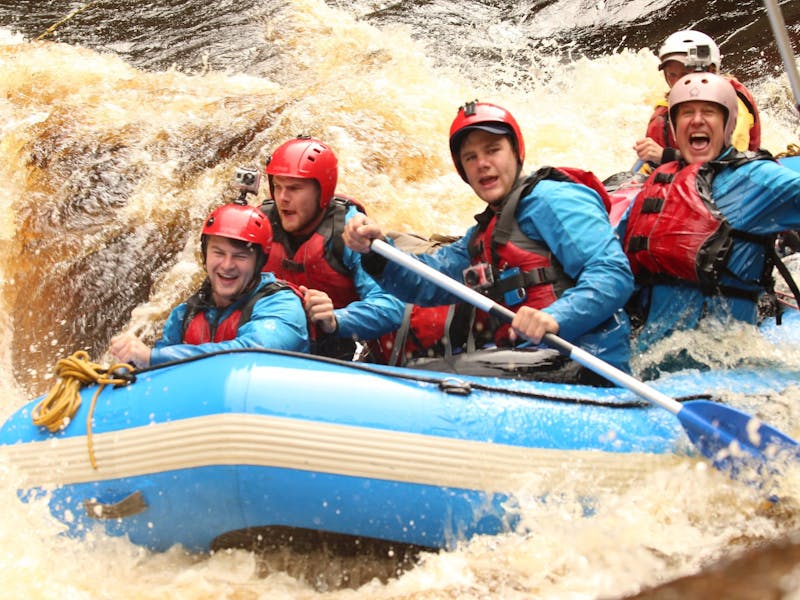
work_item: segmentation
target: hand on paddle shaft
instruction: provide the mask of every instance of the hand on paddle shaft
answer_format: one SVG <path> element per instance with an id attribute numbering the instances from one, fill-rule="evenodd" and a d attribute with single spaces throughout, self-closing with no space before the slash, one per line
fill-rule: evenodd
<path id="1" fill-rule="evenodd" d="M 535 344 L 541 343 L 547 333 L 558 334 L 559 326 L 556 320 L 549 314 L 523 305 L 516 313 L 510 311 L 501 318 L 511 324 L 510 336 L 513 341 L 521 337 Z M 383 241 L 384 237 L 379 225 L 364 215 L 357 215 L 350 220 L 344 230 L 343 237 L 346 244 L 352 249 L 361 253 L 368 252 L 375 247 L 371 245 L 374 239 Z"/>
<path id="2" fill-rule="evenodd" d="M 715 467 L 735 478 L 748 480 L 752 484 L 755 477 L 752 466 L 762 475 L 761 463 L 789 449 L 792 459 L 797 457 L 798 443 L 788 436 L 739 410 L 713 402 L 699 400 L 680 403 L 622 371 L 551 333 L 544 333 L 543 341 L 580 364 L 616 384 L 626 388 L 652 403 L 673 413 L 679 420 L 690 439 L 703 455 L 712 460 Z M 387 259 L 413 271 L 425 279 L 443 288 L 462 300 L 509 323 L 515 318 L 512 311 L 478 292 L 432 268 L 380 239 L 380 231 L 377 227 L 376 237 L 371 243 L 371 249 Z M 376 233 L 369 228 L 366 233 Z"/>

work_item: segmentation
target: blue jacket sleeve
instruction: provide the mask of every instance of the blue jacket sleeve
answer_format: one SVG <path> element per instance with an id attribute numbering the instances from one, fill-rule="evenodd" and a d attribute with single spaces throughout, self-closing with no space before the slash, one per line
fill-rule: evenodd
<path id="1" fill-rule="evenodd" d="M 623 306 L 633 291 L 633 279 L 629 264 L 598 194 L 585 186 L 573 183 L 543 180 L 520 203 L 517 213 L 518 224 L 525 235 L 547 245 L 576 284 L 545 310 L 559 322 L 559 333 L 563 338 L 573 340 L 607 320 Z M 458 298 L 401 266 L 388 262 L 378 280 L 382 287 L 405 301 L 427 306 L 433 306 L 458 302 Z M 458 281 L 463 281 L 462 271 L 471 264 L 468 243 L 474 230 L 474 225 L 459 240 L 430 254 L 416 255 L 418 259 Z"/>
<path id="2" fill-rule="evenodd" d="M 155 344 L 154 349 L 159 349 L 168 346 L 173 346 L 182 342 L 183 330 L 183 322 L 187 307 L 186 303 L 182 303 L 171 311 L 163 327 L 162 336 Z"/>
<path id="3" fill-rule="evenodd" d="M 726 217 L 733 228 L 757 234 L 768 234 L 800 228 L 800 173 L 769 160 L 757 160 L 735 169 L 725 169 L 716 176 L 712 185 L 712 195 L 718 207 Z"/>
<path id="4" fill-rule="evenodd" d="M 559 335 L 567 339 L 575 339 L 608 319 L 625 304 L 633 290 L 633 279 L 628 260 L 609 221 L 607 213 L 598 194 L 585 186 L 569 182 L 542 180 L 520 203 L 516 217 L 521 229 L 529 238 L 544 242 L 559 261 L 567 274 L 575 281 L 575 285 L 544 310 L 553 316 L 559 324 Z"/>
<path id="5" fill-rule="evenodd" d="M 765 236 L 800 227 L 800 174 L 772 161 L 758 160 L 734 169 L 726 169 L 719 173 L 712 183 L 712 194 L 718 207 L 734 229 Z M 756 292 L 761 289 L 760 281 L 766 258 L 762 243 L 747 241 L 734 237 L 733 247 L 721 280 L 723 284 Z M 752 323 L 757 321 L 757 304 L 746 298 L 727 297 L 724 302 L 713 303 L 716 315 L 722 319 L 727 312 L 736 319 Z M 695 302 L 701 306 L 704 300 L 698 297 Z"/>
<path id="6" fill-rule="evenodd" d="M 360 299 L 334 311 L 338 325 L 338 337 L 344 338 L 370 340 L 399 328 L 402 322 L 404 310 L 404 303 L 392 294 L 382 289 L 373 278 L 366 273 L 361 263 L 361 255 L 345 247 L 343 259 L 346 265 L 353 274 L 354 284 Z M 347 221 L 357 213 L 357 209 L 352 207 L 346 217 Z"/>
<path id="7" fill-rule="evenodd" d="M 406 302 L 427 306 L 436 306 L 457 303 L 460 299 L 411 271 L 390 261 L 384 269 L 382 274 L 377 278 L 382 287 Z M 470 265 L 470 258 L 467 246 L 470 237 L 475 227 L 471 227 L 464 236 L 451 244 L 438 248 L 435 252 L 415 255 L 417 259 L 437 270 L 460 282 L 463 281 L 462 271 Z"/>
<path id="8" fill-rule="evenodd" d="M 182 330 L 182 322 L 185 306 L 181 305 L 172 312 L 164 327 L 164 335 L 151 352 L 151 365 L 158 364 L 207 353 L 244 348 L 265 348 L 305 352 L 309 352 L 309 343 L 306 317 L 300 300 L 294 292 L 286 288 L 258 300 L 254 307 L 250 320 L 239 328 L 235 340 L 194 345 L 180 343 L 182 334 L 176 335 L 176 331 Z M 274 280 L 273 274 L 262 274 L 262 286 Z"/>

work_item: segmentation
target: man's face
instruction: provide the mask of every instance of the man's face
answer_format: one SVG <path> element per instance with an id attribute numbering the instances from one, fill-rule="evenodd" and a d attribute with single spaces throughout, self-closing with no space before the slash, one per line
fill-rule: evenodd
<path id="1" fill-rule="evenodd" d="M 231 304 L 246 288 L 254 276 L 256 268 L 257 254 L 255 250 L 234 242 L 228 238 L 214 235 L 207 237 L 205 267 L 211 286 L 213 303 L 218 307 L 223 308 Z"/>
<path id="2" fill-rule="evenodd" d="M 313 231 L 319 223 L 322 213 L 319 207 L 319 188 L 317 182 L 313 179 L 308 179 L 274 175 L 272 179 L 272 192 L 283 230 L 293 235 L 304 235 Z"/>
<path id="3" fill-rule="evenodd" d="M 674 125 L 677 144 L 683 159 L 688 163 L 705 162 L 714 159 L 719 156 L 724 146 L 724 137 L 725 117 L 723 109 L 716 103 L 704 101 L 687 101 L 678 105 L 675 111 L 675 120 Z"/>
<path id="4" fill-rule="evenodd" d="M 683 63 L 677 60 L 669 60 L 664 63 L 663 70 L 664 77 L 670 89 L 671 89 L 678 80 L 685 75 L 691 72 Z"/>
<path id="5" fill-rule="evenodd" d="M 459 157 L 468 182 L 478 196 L 493 207 L 509 193 L 517 179 L 518 165 L 518 159 L 510 141 L 507 136 L 490 133 L 482 130 L 474 130 L 469 132 L 461 145 L 459 152 Z"/>

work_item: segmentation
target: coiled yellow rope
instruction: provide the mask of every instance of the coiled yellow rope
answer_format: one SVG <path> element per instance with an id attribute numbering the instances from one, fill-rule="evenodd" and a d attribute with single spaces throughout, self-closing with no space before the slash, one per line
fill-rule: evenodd
<path id="1" fill-rule="evenodd" d="M 128 384 L 129 379 L 108 375 L 120 369 L 125 369 L 129 374 L 135 369 L 132 365 L 125 363 L 116 364 L 106 368 L 90 361 L 87 351 L 80 350 L 73 353 L 70 357 L 58 360 L 56 364 L 55 373 L 59 380 L 32 411 L 32 418 L 34 425 L 47 427 L 48 431 L 55 432 L 66 428 L 81 404 L 80 390 L 82 386 L 94 383 L 100 384 L 94 394 L 87 419 L 87 441 L 90 460 L 93 468 L 97 468 L 93 448 L 91 423 L 97 398 L 107 384 Z"/>
<path id="2" fill-rule="evenodd" d="M 796 156 L 800 155 L 800 147 L 796 144 L 788 144 L 786 151 L 779 153 L 774 156 L 776 158 L 782 158 Z"/>

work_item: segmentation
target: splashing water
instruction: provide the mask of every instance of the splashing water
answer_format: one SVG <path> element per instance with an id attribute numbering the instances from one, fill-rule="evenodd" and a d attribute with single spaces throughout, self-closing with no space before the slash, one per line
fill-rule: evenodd
<path id="1" fill-rule="evenodd" d="M 631 148 L 665 87 L 652 51 L 624 48 L 594 57 L 549 55 L 547 39 L 561 30 L 566 8 L 591 25 L 584 3 L 550 3 L 533 22 L 519 12 L 515 25 L 476 13 L 467 18 L 447 1 L 428 7 L 433 32 L 442 15 L 461 15 L 460 36 L 427 41 L 416 26 L 382 22 L 373 4 L 345 8 L 315 0 L 298 0 L 257 14 L 264 45 L 246 71 L 234 68 L 143 71 L 110 52 L 50 41 L 36 42 L 0 28 L 0 277 L 0 325 L 6 341 L 0 359 L 1 417 L 49 386 L 54 361 L 81 347 L 100 358 L 111 335 L 127 327 L 153 340 L 167 312 L 198 283 L 197 230 L 212 206 L 237 195 L 231 179 L 237 165 L 258 165 L 284 139 L 304 132 L 327 140 L 340 156 L 340 192 L 360 199 L 387 228 L 421 233 L 461 234 L 481 207 L 453 170 L 446 141 L 450 122 L 458 105 L 475 97 L 509 107 L 523 127 L 529 169 L 545 164 L 581 166 L 603 177 L 629 169 L 635 158 Z M 765 508 L 757 491 L 734 484 L 701 462 L 687 460 L 651 473 L 622 491 L 603 490 L 595 480 L 577 481 L 566 464 L 563 482 L 546 502 L 532 496 L 522 507 L 531 533 L 476 539 L 450 553 L 423 555 L 419 566 L 388 579 L 385 566 L 338 562 L 321 551 L 306 560 L 289 555 L 261 559 L 241 550 L 207 556 L 189 556 L 179 548 L 157 555 L 97 532 L 82 542 L 57 536 L 62 527 L 50 516 L 44 499 L 21 504 L 15 493 L 19 480 L 12 464 L 0 464 L 1 568 L 8 597 L 135 598 L 424 598 L 590 598 L 618 596 L 694 571 L 738 547 L 779 537 L 797 527 L 798 478 L 792 473 L 784 479 L 781 504 Z M 722 331 L 704 330 L 679 336 L 641 361 L 655 360 L 676 347 L 690 347 L 697 357 L 721 369 L 763 364 L 798 369 L 796 346 L 756 339 L 752 327 Z M 783 78 L 768 76 L 751 86 L 762 108 L 764 146 L 776 153 L 798 138 L 798 122 L 786 109 L 788 86 Z M 763 399 L 732 391 L 728 400 L 743 407 L 759 405 L 765 420 L 787 430 L 797 421 L 798 388 Z M 586 519 L 579 489 L 598 489 L 595 514 Z M 518 487 L 535 489 L 536 473 Z M 361 589 L 335 589 L 343 581 Z"/>

